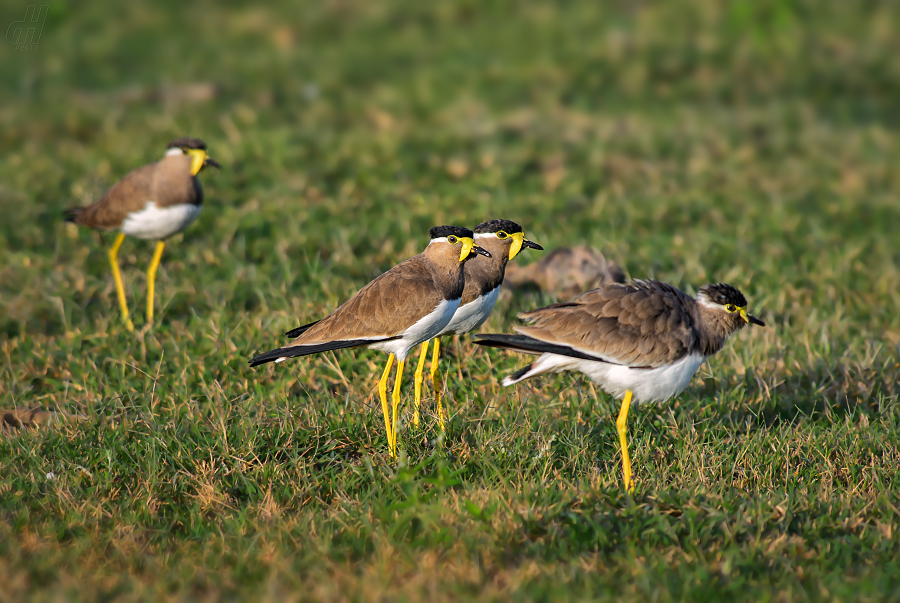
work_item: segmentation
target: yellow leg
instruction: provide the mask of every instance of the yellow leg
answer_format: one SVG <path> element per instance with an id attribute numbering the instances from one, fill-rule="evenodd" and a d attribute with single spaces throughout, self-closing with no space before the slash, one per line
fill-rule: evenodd
<path id="1" fill-rule="evenodd" d="M 108 253 L 115 284 L 122 318 L 126 325 L 126 328 L 130 331 L 134 331 L 134 327 L 130 318 L 122 279 L 118 262 L 118 252 L 123 242 L 125 237 L 124 233 L 119 233 Z"/>
<path id="2" fill-rule="evenodd" d="M 147 325 L 153 324 L 155 288 L 155 282 L 156 274 L 162 255 L 165 245 L 165 241 L 158 241 L 149 267 L 147 271 Z"/>
<path id="3" fill-rule="evenodd" d="M 392 395 L 392 438 L 393 456 L 396 457 L 397 452 L 398 418 L 398 408 L 400 401 L 400 394 L 403 372 L 405 361 L 399 360 L 397 366 L 394 387 Z"/>
<path id="4" fill-rule="evenodd" d="M 431 376 L 436 398 L 436 410 L 439 422 L 440 429 L 444 432 L 445 428 L 443 415 L 441 391 L 442 387 L 441 378 L 438 370 L 440 339 L 435 337 L 432 359 L 431 370 Z"/>
<path id="5" fill-rule="evenodd" d="M 418 427 L 420 423 L 420 410 L 422 385 L 424 377 L 424 368 L 430 341 L 427 341 L 422 344 L 418 364 L 414 376 L 415 406 L 413 421 L 414 425 Z"/>
<path id="6" fill-rule="evenodd" d="M 627 440 L 627 417 L 632 397 L 632 393 L 629 389 L 622 401 L 619 415 L 617 421 L 617 427 L 622 455 L 623 473 L 625 488 L 629 492 L 633 491 L 631 463 L 628 451 Z"/>
<path id="7" fill-rule="evenodd" d="M 389 410 L 387 399 L 387 383 L 394 360 L 394 354 L 390 354 L 382 376 L 379 382 L 378 386 L 385 424 L 390 454 L 394 457 L 392 441 L 392 434 Z"/>

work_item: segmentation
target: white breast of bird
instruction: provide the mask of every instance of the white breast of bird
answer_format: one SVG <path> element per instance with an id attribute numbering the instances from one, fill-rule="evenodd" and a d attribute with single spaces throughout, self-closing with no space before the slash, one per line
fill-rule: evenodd
<path id="1" fill-rule="evenodd" d="M 199 216 L 201 205 L 187 204 L 182 204 L 159 208 L 154 201 L 147 201 L 144 209 L 129 214 L 121 226 L 121 231 L 127 235 L 142 239 L 157 240 L 164 239 L 185 229 Z"/>

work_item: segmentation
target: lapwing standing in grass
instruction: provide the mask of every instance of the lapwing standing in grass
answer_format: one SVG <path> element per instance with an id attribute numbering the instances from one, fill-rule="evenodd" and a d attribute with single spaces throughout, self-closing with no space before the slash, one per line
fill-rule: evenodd
<path id="1" fill-rule="evenodd" d="M 763 322 L 747 312 L 747 301 L 740 291 L 728 284 L 713 284 L 702 287 L 695 299 L 671 285 L 652 280 L 637 280 L 630 284 L 610 284 L 585 293 L 571 302 L 555 304 L 519 315 L 532 326 L 515 327 L 519 335 L 490 334 L 476 337 L 476 344 L 504 348 L 540 356 L 537 360 L 502 380 L 508 386 L 543 373 L 573 370 L 584 373 L 608 393 L 622 400 L 617 426 L 622 454 L 624 480 L 627 491 L 633 489 L 631 465 L 628 452 L 626 424 L 630 403 L 662 401 L 678 394 L 685 388 L 704 360 L 721 350 L 728 338 L 748 324 L 765 326 Z"/>
<path id="2" fill-rule="evenodd" d="M 438 368 L 441 336 L 468 333 L 480 327 L 487 319 L 493 309 L 499 295 L 508 261 L 513 259 L 524 248 L 543 250 L 541 246 L 524 238 L 524 233 L 521 226 L 509 220 L 495 219 L 480 223 L 474 230 L 475 242 L 492 254 L 490 259 L 467 263 L 465 267 L 465 286 L 460 304 L 450 322 L 435 336 L 430 374 L 436 395 L 436 410 L 440 427 L 444 428 L 441 394 L 441 380 Z M 422 383 L 429 342 L 425 341 L 422 345 L 414 380 L 415 390 L 415 409 L 413 421 L 418 427 L 419 421 Z"/>
<path id="3" fill-rule="evenodd" d="M 332 350 L 363 346 L 389 353 L 388 360 L 378 385 L 391 457 L 396 457 L 397 450 L 398 410 L 403 369 L 407 355 L 415 346 L 436 336 L 450 322 L 459 306 L 464 289 L 464 264 L 477 253 L 490 258 L 490 253 L 474 243 L 474 234 L 470 229 L 452 226 L 441 226 L 430 229 L 431 240 L 423 252 L 403 262 L 376 278 L 324 319 L 288 331 L 285 335 L 297 338 L 285 346 L 261 354 L 249 360 L 251 366 Z M 398 361 L 392 397 L 392 417 L 389 413 L 387 398 L 387 383 L 395 357 Z"/>
<path id="4" fill-rule="evenodd" d="M 122 316 L 129 331 L 135 330 L 129 313 L 118 261 L 118 252 L 126 235 L 148 240 L 157 240 L 156 248 L 147 272 L 147 326 L 153 323 L 155 278 L 165 245 L 166 238 L 185 229 L 198 217 L 203 201 L 203 191 L 197 175 L 208 165 L 220 168 L 220 164 L 208 157 L 206 144 L 198 138 L 185 137 L 174 140 L 168 144 L 166 154 L 160 161 L 146 165 L 129 173 L 120 180 L 99 200 L 89 206 L 66 209 L 64 213 L 66 221 L 96 229 L 120 231 L 108 253 Z"/>

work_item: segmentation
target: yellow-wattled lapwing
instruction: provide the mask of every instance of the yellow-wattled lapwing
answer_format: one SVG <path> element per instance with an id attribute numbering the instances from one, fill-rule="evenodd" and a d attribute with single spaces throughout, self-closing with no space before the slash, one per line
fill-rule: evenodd
<path id="1" fill-rule="evenodd" d="M 490 258 L 490 253 L 474 243 L 474 234 L 470 229 L 452 226 L 441 226 L 430 229 L 431 241 L 423 252 L 399 264 L 372 281 L 324 319 L 291 330 L 285 334 L 296 338 L 287 345 L 261 354 L 250 360 L 251 366 L 332 350 L 363 346 L 389 353 L 388 361 L 378 384 L 391 456 L 396 456 L 397 449 L 398 409 L 403 368 L 408 352 L 417 345 L 434 337 L 449 323 L 460 304 L 465 282 L 464 264 L 477 253 Z M 387 403 L 387 383 L 395 356 L 398 362 L 392 398 L 392 418 Z"/>
<path id="2" fill-rule="evenodd" d="M 630 284 L 610 284 L 585 293 L 571 302 L 555 304 L 519 315 L 531 325 L 514 328 L 520 335 L 490 334 L 476 337 L 476 344 L 504 348 L 539 356 L 538 360 L 502 380 L 508 386 L 543 373 L 573 370 L 584 373 L 608 393 L 622 400 L 617 426 L 622 454 L 625 489 L 632 489 L 632 473 L 627 444 L 627 416 L 631 402 L 663 401 L 682 392 L 705 359 L 721 350 L 728 338 L 748 324 L 765 326 L 763 322 L 747 312 L 747 301 L 741 292 L 731 285 L 713 284 L 702 287 L 695 299 L 671 285 L 652 280 L 637 280 Z"/>
<path id="3" fill-rule="evenodd" d="M 204 192 L 197 176 L 207 164 L 219 168 L 219 164 L 208 156 L 206 144 L 201 139 L 186 137 L 170 141 L 165 155 L 160 161 L 146 165 L 129 173 L 120 180 L 99 200 L 88 206 L 67 209 L 64 213 L 66 221 L 96 229 L 120 231 L 109 251 L 109 257 L 122 317 L 128 329 L 133 331 L 118 261 L 118 252 L 126 235 L 158 242 L 147 272 L 147 325 L 153 324 L 155 278 L 165 245 L 166 238 L 187 228 L 197 218 L 202 206 Z"/>

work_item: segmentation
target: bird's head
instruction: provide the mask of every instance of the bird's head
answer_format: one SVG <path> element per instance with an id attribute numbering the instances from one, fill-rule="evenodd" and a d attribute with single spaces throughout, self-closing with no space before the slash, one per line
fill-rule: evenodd
<path id="1" fill-rule="evenodd" d="M 478 254 L 491 257 L 490 252 L 475 244 L 473 231 L 467 228 L 454 226 L 437 226 L 430 230 L 431 240 L 429 244 L 429 249 L 431 253 L 449 258 L 453 258 L 462 263 Z"/>
<path id="2" fill-rule="evenodd" d="M 510 261 L 520 252 L 523 247 L 539 250 L 543 250 L 542 246 L 524 238 L 524 232 L 521 226 L 509 220 L 501 219 L 494 219 L 483 222 L 474 228 L 475 240 L 481 245 L 493 253 L 504 254 Z"/>
<path id="3" fill-rule="evenodd" d="M 700 305 L 710 311 L 720 324 L 730 333 L 737 331 L 749 324 L 765 327 L 765 322 L 747 313 L 747 302 L 743 294 L 736 288 L 727 284 L 719 283 L 702 286 L 698 293 L 697 300 Z"/>
<path id="4" fill-rule="evenodd" d="M 221 165 L 216 161 L 209 157 L 206 144 L 201 139 L 190 137 L 183 137 L 171 141 L 167 146 L 167 155 L 171 154 L 175 155 L 179 153 L 190 157 L 191 161 L 191 173 L 193 177 L 199 174 L 202 169 L 208 165 L 221 169 Z"/>

